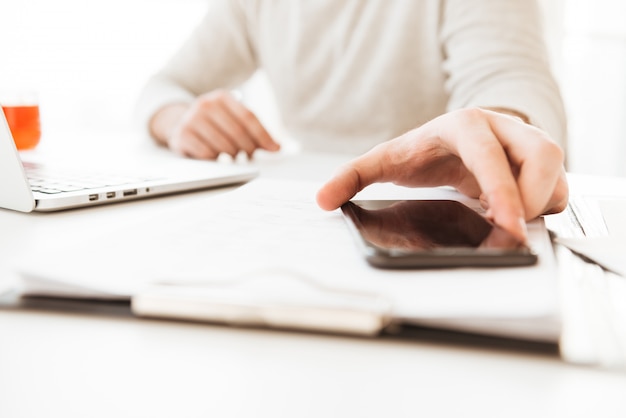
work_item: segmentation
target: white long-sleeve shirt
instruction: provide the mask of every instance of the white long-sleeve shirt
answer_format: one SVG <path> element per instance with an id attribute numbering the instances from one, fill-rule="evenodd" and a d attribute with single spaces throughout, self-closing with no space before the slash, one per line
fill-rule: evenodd
<path id="1" fill-rule="evenodd" d="M 537 4 L 530 0 L 212 0 L 208 13 L 176 55 L 146 85 L 139 106 L 145 125 L 156 110 L 169 103 L 192 101 L 198 95 L 219 88 L 233 88 L 244 82 L 259 68 L 264 70 L 273 90 L 284 126 L 305 149 L 360 153 L 383 141 L 393 138 L 450 110 L 474 106 L 508 108 L 525 114 L 533 124 L 547 131 L 558 142 L 564 145 L 566 133 L 564 110 L 558 87 L 551 73 L 544 43 Z"/>

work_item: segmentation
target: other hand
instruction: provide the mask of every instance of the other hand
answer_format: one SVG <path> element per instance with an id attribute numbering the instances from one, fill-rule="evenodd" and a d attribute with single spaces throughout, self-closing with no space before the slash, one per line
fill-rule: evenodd
<path id="1" fill-rule="evenodd" d="M 151 123 L 151 127 L 153 134 L 157 140 L 179 154 L 198 159 L 216 159 L 222 152 L 234 157 L 243 150 L 250 159 L 255 150 L 260 149 L 271 151 L 278 151 L 281 147 L 270 135 L 252 112 L 225 90 L 217 90 L 198 97 L 193 103 L 169 105 L 157 112 Z"/>

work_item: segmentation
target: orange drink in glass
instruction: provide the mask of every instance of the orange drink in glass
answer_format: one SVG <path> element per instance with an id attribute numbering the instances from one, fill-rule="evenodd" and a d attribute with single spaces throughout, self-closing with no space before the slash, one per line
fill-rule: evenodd
<path id="1" fill-rule="evenodd" d="M 39 143 L 41 136 L 40 116 L 38 100 L 35 93 L 0 93 L 0 103 L 15 142 L 17 149 L 22 150 L 32 149 Z"/>

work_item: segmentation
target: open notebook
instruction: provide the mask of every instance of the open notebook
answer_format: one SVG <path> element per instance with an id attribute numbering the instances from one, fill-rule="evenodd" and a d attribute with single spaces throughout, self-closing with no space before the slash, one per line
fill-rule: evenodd
<path id="1" fill-rule="evenodd" d="M 0 110 L 0 208 L 10 209 L 24 212 L 39 211 L 50 211 L 124 201 L 134 199 L 201 189 L 245 182 L 255 177 L 258 170 L 251 167 L 233 164 L 206 162 L 199 163 L 173 157 L 157 161 L 153 158 L 135 159 L 131 167 L 123 168 L 114 159 L 106 169 L 96 169 L 84 163 L 71 167 L 65 163 L 43 162 L 26 162 L 22 160 L 16 148 L 3 112 Z"/>
<path id="2" fill-rule="evenodd" d="M 528 267 L 435 269 L 394 271 L 374 269 L 363 258 L 339 211 L 325 212 L 315 204 L 314 195 L 320 184 L 314 182 L 256 179 L 235 190 L 196 200 L 192 204 L 124 225 L 88 240 L 66 236 L 69 247 L 28 254 L 18 263 L 24 292 L 31 295 L 131 300 L 135 314 L 232 323 L 249 323 L 292 328 L 317 329 L 339 332 L 373 334 L 390 322 L 410 323 L 511 337 L 553 342 L 558 339 L 559 329 L 556 278 L 552 248 L 542 219 L 528 224 L 532 248 L 540 256 L 537 265 Z M 357 198 L 395 199 L 399 198 L 458 199 L 479 211 L 479 204 L 449 189 L 407 189 L 388 184 L 376 184 L 361 192 Z M 58 263 L 58 255 L 72 253 L 73 263 Z"/>

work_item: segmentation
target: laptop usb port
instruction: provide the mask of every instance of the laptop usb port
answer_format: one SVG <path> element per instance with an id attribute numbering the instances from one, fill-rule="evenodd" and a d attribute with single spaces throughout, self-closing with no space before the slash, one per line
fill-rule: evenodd
<path id="1" fill-rule="evenodd" d="M 109 199 L 114 198 L 116 196 L 116 192 L 107 192 L 106 194 L 106 198 Z"/>
<path id="2" fill-rule="evenodd" d="M 94 201 L 98 200 L 99 196 L 98 194 L 90 194 L 89 197 L 89 201 Z"/>
<path id="3" fill-rule="evenodd" d="M 123 196 L 130 196 L 137 195 L 137 189 L 131 189 L 123 191 Z"/>

